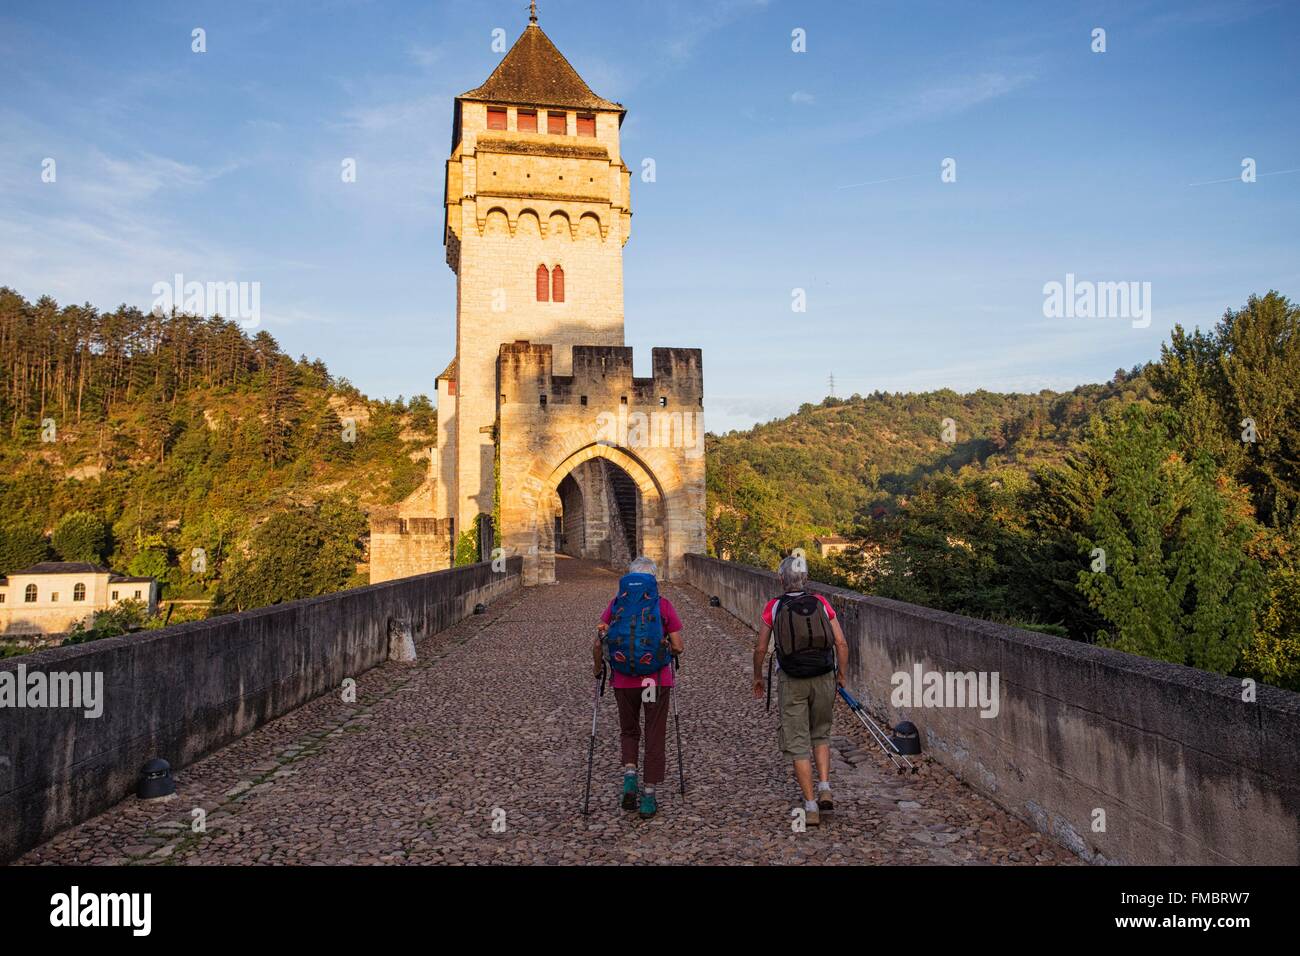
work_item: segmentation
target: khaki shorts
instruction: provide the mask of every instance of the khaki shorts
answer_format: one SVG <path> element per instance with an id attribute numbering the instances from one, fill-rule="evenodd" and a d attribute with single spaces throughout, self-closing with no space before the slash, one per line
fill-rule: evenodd
<path id="1" fill-rule="evenodd" d="M 786 759 L 811 759 L 813 747 L 829 744 L 830 740 L 834 702 L 836 694 L 836 674 L 832 671 L 820 676 L 809 678 L 792 678 L 782 673 L 778 674 L 778 695 L 780 718 L 778 733 L 778 744 Z"/>

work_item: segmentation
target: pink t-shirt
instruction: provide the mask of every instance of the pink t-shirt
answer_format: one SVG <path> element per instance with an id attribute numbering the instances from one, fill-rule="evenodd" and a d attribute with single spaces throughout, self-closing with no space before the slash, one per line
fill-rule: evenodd
<path id="1" fill-rule="evenodd" d="M 770 628 L 773 627 L 774 621 L 773 615 L 775 607 L 779 598 L 774 598 L 767 603 L 762 614 L 762 619 L 765 625 Z M 828 619 L 833 621 L 836 617 L 835 611 L 826 598 L 818 594 L 814 595 L 822 604 L 828 616 Z M 791 595 L 782 595 L 783 598 Z M 793 592 L 797 594 L 805 592 Z"/>
<path id="2" fill-rule="evenodd" d="M 613 687 L 617 689 L 630 688 L 640 688 L 647 685 L 643 681 L 652 681 L 655 686 L 666 687 L 674 686 L 672 667 L 669 663 L 656 674 L 640 677 L 625 675 L 611 669 Z M 670 601 L 664 597 L 660 597 L 660 611 L 665 636 L 678 632 L 683 629 L 682 622 Z M 601 617 L 601 622 L 608 625 L 612 616 L 613 599 Z"/>

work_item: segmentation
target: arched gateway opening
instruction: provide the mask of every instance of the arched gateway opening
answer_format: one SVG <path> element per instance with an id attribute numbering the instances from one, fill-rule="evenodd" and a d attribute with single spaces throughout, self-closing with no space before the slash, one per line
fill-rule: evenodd
<path id="1" fill-rule="evenodd" d="M 536 544 L 536 583 L 554 582 L 555 552 L 602 563 L 621 572 L 637 554 L 645 554 L 661 563 L 666 552 L 662 489 L 645 464 L 622 449 L 594 444 L 570 456 L 556 468 L 542 486 L 537 497 Z"/>
<path id="2" fill-rule="evenodd" d="M 563 478 L 557 488 L 558 512 L 555 517 L 555 551 L 572 557 L 598 561 L 616 568 L 623 567 L 641 551 L 640 516 L 643 508 L 635 481 L 623 469 L 604 459 L 593 459 L 579 465 Z"/>

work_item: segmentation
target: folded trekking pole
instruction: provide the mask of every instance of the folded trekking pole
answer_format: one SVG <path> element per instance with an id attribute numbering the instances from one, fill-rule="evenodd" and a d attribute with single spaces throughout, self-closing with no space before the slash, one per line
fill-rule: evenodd
<path id="1" fill-rule="evenodd" d="M 883 731 L 866 713 L 862 704 L 858 701 L 843 687 L 837 687 L 838 693 L 862 723 L 874 740 L 881 748 L 900 774 L 909 768 L 912 773 L 918 773 L 918 768 L 901 753 L 893 742 Z"/>
<path id="2" fill-rule="evenodd" d="M 589 804 L 594 758 L 594 749 L 596 737 L 596 728 L 598 704 L 599 697 L 603 695 L 605 684 L 606 670 L 603 663 L 600 676 L 593 681 L 593 709 L 591 733 L 589 741 L 588 767 L 584 799 L 583 816 L 587 815 L 589 811 Z"/>
<path id="3" fill-rule="evenodd" d="M 686 790 L 679 718 L 677 706 L 677 701 L 680 691 L 680 683 L 676 683 L 670 695 L 675 726 L 676 730 L 677 754 L 679 769 L 680 792 L 683 796 Z M 679 657 L 674 654 L 672 658 L 674 673 L 679 670 Z"/>

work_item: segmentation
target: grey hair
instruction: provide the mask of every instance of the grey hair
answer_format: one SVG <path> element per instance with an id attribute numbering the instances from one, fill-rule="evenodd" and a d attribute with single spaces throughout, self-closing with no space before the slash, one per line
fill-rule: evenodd
<path id="1" fill-rule="evenodd" d="M 779 567 L 778 572 L 783 587 L 787 592 L 803 590 L 806 586 L 808 579 L 807 563 L 802 554 L 793 554 L 783 559 Z"/>
<path id="2" fill-rule="evenodd" d="M 630 562 L 628 569 L 630 573 L 646 573 L 657 577 L 657 564 L 651 559 L 643 555 L 637 557 Z"/>

